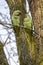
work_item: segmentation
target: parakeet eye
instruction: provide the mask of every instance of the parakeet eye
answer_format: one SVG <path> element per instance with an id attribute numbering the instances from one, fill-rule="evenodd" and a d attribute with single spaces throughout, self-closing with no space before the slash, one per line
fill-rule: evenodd
<path id="1" fill-rule="evenodd" d="M 12 16 L 12 23 L 16 25 L 19 25 L 20 21 L 19 14 L 20 16 L 20 12 L 21 11 L 18 10 L 14 11 L 14 12 Z"/>
<path id="2" fill-rule="evenodd" d="M 21 13 L 21 11 L 19 10 L 15 10 L 13 14 L 13 16 L 19 16 Z"/>

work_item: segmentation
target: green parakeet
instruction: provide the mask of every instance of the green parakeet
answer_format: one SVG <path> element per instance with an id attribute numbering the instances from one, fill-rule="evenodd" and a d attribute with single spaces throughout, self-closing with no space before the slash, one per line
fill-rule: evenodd
<path id="1" fill-rule="evenodd" d="M 19 26 L 20 20 L 19 14 L 20 12 L 21 11 L 17 10 L 15 11 L 14 12 L 12 16 L 12 23 L 16 25 L 18 24 Z"/>
<path id="2" fill-rule="evenodd" d="M 32 28 L 33 25 L 31 17 L 28 15 L 24 20 L 24 26 L 28 28 Z"/>
<path id="3" fill-rule="evenodd" d="M 20 23 L 20 18 L 19 13 L 22 11 L 17 10 L 15 11 L 14 12 L 12 16 L 12 23 L 16 25 L 19 25 Z M 24 22 L 23 23 L 26 28 L 32 28 L 33 25 L 31 17 L 28 15 L 27 15 L 25 19 L 24 17 Z"/>

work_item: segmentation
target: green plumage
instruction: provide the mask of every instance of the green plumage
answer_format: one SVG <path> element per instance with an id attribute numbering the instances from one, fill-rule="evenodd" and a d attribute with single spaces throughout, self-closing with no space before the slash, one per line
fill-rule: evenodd
<path id="1" fill-rule="evenodd" d="M 16 25 L 19 25 L 20 23 L 20 16 L 19 15 L 20 11 L 19 10 L 15 10 L 17 11 L 14 11 L 12 18 L 12 23 Z M 24 23 L 23 21 L 24 26 L 28 28 L 32 28 L 32 26 L 33 26 L 31 17 L 28 15 L 24 18 Z"/>

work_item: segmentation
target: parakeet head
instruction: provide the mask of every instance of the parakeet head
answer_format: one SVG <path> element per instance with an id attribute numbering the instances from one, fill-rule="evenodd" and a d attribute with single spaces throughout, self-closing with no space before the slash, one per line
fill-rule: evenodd
<path id="1" fill-rule="evenodd" d="M 15 10 L 17 11 L 14 11 L 13 15 L 16 16 L 17 16 L 21 15 L 21 11 L 19 10 Z"/>
<path id="2" fill-rule="evenodd" d="M 19 10 L 15 10 L 12 16 L 12 23 L 15 24 L 19 24 L 20 23 L 20 19 L 19 16 L 21 15 L 21 11 Z"/>

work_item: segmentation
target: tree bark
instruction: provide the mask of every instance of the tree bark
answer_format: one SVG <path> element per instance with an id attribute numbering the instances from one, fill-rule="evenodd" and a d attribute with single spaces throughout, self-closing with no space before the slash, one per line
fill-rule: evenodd
<path id="1" fill-rule="evenodd" d="M 33 22 L 34 24 L 35 32 L 39 34 L 34 36 L 35 37 L 36 45 L 35 43 L 36 56 L 36 65 L 41 65 L 41 61 L 43 63 L 42 59 L 43 61 L 43 0 L 28 0 L 31 13 Z M 43 64 L 42 63 L 42 65 L 43 65 Z"/>
<path id="2" fill-rule="evenodd" d="M 16 37 L 17 37 L 17 46 L 18 46 L 19 57 L 20 56 L 20 63 L 21 65 L 43 65 L 43 0 L 28 0 L 29 3 L 29 7 L 30 7 L 31 15 L 32 15 L 33 23 L 34 23 L 35 31 L 37 34 L 35 34 L 34 39 L 33 38 L 31 34 L 31 31 L 30 30 L 27 30 L 27 31 L 23 29 L 23 28 L 21 29 L 22 31 L 20 31 L 20 28 L 17 27 L 14 27 L 15 33 L 16 33 Z M 23 14 L 22 16 L 24 20 L 24 16 L 25 16 L 25 14 L 24 11 L 26 10 L 24 8 L 26 7 L 23 8 L 23 6 L 19 5 L 17 6 L 17 4 L 15 6 L 16 0 L 11 0 L 11 1 L 10 0 L 7 0 L 10 10 L 11 13 L 11 17 L 15 9 L 16 9 L 16 6 L 18 10 L 20 8 L 21 11 Z M 21 4 L 21 2 L 22 0 L 18 0 L 18 2 L 16 2 Z M 24 9 L 23 11 L 22 9 Z M 12 1 L 14 1 L 12 2 Z M 37 34 L 39 34 L 37 35 Z M 23 1 L 24 1 L 24 0 Z M 20 6 L 20 7 L 19 7 Z M 20 7 L 21 7 L 21 8 Z M 19 37 L 19 38 L 18 37 Z M 34 41 L 35 40 L 35 41 Z M 21 43 L 22 42 L 22 43 Z"/>
<path id="3" fill-rule="evenodd" d="M 3 45 L 0 41 L 0 65 L 8 65 L 8 63 L 6 57 L 4 53 L 3 46 Z"/>

